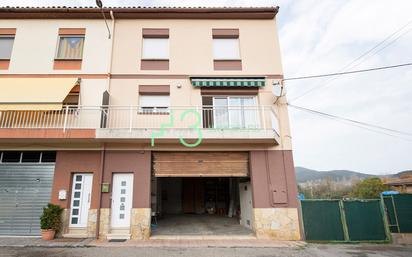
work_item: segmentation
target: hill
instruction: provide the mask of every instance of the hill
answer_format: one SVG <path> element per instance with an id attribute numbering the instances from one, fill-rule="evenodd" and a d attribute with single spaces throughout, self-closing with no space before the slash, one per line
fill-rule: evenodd
<path id="1" fill-rule="evenodd" d="M 339 181 L 352 178 L 352 177 L 365 178 L 372 176 L 372 175 L 362 173 L 348 170 L 341 170 L 321 171 L 309 169 L 302 167 L 295 167 L 295 169 L 297 180 L 298 183 L 302 183 L 304 182 L 324 179 L 329 177 L 331 180 L 335 181 Z"/>
<path id="2" fill-rule="evenodd" d="M 311 181 L 321 180 L 329 177 L 331 180 L 336 181 L 346 180 L 355 177 L 362 179 L 374 176 L 369 174 L 347 170 L 340 170 L 320 171 L 306 168 L 302 167 L 295 167 L 297 182 L 300 183 Z M 411 169 L 406 171 L 402 171 L 395 174 L 390 175 L 386 176 L 379 176 L 382 177 L 399 177 L 407 175 L 412 175 Z"/>

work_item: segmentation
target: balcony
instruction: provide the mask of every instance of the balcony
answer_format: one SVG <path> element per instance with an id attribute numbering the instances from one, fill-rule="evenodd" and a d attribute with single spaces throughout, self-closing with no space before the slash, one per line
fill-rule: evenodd
<path id="1" fill-rule="evenodd" d="M 270 106 L 248 107 L 215 107 L 211 106 L 191 107 L 175 107 L 153 108 L 134 106 L 103 106 L 99 107 L 85 106 L 76 107 L 72 106 L 65 106 L 62 110 L 48 111 L 0 111 L 0 129 L 12 129 L 17 134 L 19 129 L 44 130 L 58 130 L 64 133 L 77 130 L 95 130 L 95 138 L 102 139 L 130 139 L 150 141 L 153 137 L 155 141 L 172 141 L 180 138 L 196 140 L 200 138 L 204 140 L 217 140 L 222 143 L 222 139 L 236 141 L 253 140 L 253 142 L 274 143 L 279 144 L 278 118 L 275 110 Z"/>

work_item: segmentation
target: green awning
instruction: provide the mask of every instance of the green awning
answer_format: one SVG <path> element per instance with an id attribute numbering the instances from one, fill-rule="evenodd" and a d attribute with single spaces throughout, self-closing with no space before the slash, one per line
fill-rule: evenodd
<path id="1" fill-rule="evenodd" d="M 208 77 L 192 77 L 191 80 L 192 85 L 198 87 L 261 87 L 265 86 L 265 78 L 263 77 Z"/>

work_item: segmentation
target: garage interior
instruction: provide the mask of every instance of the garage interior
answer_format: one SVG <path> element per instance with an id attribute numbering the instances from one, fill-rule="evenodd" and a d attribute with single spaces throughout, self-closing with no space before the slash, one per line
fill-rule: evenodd
<path id="1" fill-rule="evenodd" d="M 250 218 L 243 222 L 241 218 L 242 208 L 245 216 L 251 217 L 252 206 L 241 206 L 241 201 L 239 191 L 239 185 L 244 187 L 250 183 L 244 178 L 230 178 L 226 177 L 212 178 L 156 178 L 154 187 L 157 194 L 152 194 L 152 208 L 155 216 L 152 221 L 152 235 L 253 235 Z M 250 212 L 247 216 L 246 212 Z"/>
<path id="2" fill-rule="evenodd" d="M 254 236 L 252 229 L 253 225 L 252 212 L 252 197 L 247 165 L 248 165 L 247 154 L 243 153 L 154 153 L 154 170 L 151 187 L 152 229 L 152 236 Z"/>

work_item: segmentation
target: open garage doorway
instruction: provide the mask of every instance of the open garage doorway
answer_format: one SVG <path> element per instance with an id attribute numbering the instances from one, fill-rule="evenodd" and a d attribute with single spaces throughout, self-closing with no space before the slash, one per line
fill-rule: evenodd
<path id="1" fill-rule="evenodd" d="M 249 178 L 245 177 L 209 177 L 205 178 L 197 177 L 153 177 L 152 184 L 152 236 L 244 236 L 253 237 L 252 199 Z"/>

